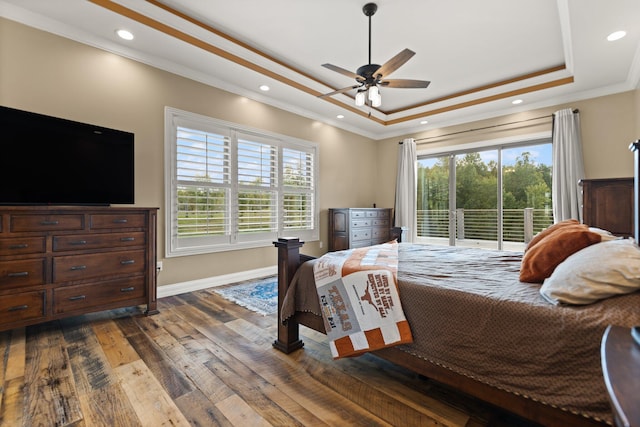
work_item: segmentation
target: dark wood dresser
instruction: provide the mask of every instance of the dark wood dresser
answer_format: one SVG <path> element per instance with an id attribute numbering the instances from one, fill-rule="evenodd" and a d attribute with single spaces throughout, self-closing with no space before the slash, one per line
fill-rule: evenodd
<path id="1" fill-rule="evenodd" d="M 156 286 L 156 234 L 157 208 L 83 207 L 0 207 L 0 330 L 5 330 L 69 316 L 127 306 L 147 304 L 146 314 L 157 313 Z"/>
<path id="2" fill-rule="evenodd" d="M 616 235 L 629 237 L 634 235 L 634 178 L 611 178 L 609 179 L 587 179 L 581 180 L 583 200 L 583 224 L 607 230 Z"/>
<path id="3" fill-rule="evenodd" d="M 329 251 L 335 251 L 368 246 L 387 242 L 390 238 L 392 208 L 332 208 L 327 211 L 329 211 Z"/>

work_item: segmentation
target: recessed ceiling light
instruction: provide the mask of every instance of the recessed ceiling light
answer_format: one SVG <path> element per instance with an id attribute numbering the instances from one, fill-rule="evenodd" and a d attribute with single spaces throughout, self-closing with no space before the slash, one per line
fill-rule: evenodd
<path id="1" fill-rule="evenodd" d="M 338 119 L 343 119 L 344 117 L 344 115 L 340 114 L 336 116 Z"/>
<path id="2" fill-rule="evenodd" d="M 261 85 L 260 88 L 260 90 L 265 91 L 269 91 L 270 89 L 270 87 L 266 85 Z"/>
<path id="3" fill-rule="evenodd" d="M 125 40 L 132 40 L 134 37 L 132 33 L 130 31 L 122 29 L 120 29 L 116 31 L 116 34 L 121 38 Z"/>
<path id="4" fill-rule="evenodd" d="M 515 99 L 517 100 L 513 100 L 512 103 L 512 104 L 516 105 L 519 104 L 520 104 L 524 101 L 521 99 Z"/>
<path id="5" fill-rule="evenodd" d="M 428 123 L 428 121 L 427 120 L 423 120 L 419 123 L 422 124 L 423 124 L 423 125 Z"/>
<path id="6" fill-rule="evenodd" d="M 621 31 L 616 31 L 608 35 L 607 38 L 608 41 L 615 41 L 620 39 L 626 36 L 626 31 Z"/>

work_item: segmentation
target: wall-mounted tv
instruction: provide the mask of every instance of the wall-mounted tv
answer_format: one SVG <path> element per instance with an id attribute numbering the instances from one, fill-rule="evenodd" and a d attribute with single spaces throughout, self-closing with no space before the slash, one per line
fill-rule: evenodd
<path id="1" fill-rule="evenodd" d="M 132 133 L 0 106 L 0 205 L 102 205 L 134 203 L 134 134 Z"/>

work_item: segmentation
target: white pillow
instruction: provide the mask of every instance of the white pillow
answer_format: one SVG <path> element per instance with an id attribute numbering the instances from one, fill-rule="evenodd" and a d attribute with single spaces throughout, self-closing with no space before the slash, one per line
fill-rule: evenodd
<path id="1" fill-rule="evenodd" d="M 622 237 L 618 237 L 614 235 L 610 232 L 606 230 L 600 228 L 594 227 L 589 227 L 589 231 L 591 231 L 600 234 L 602 238 L 602 242 L 610 240 L 619 239 Z"/>
<path id="2" fill-rule="evenodd" d="M 633 239 L 616 239 L 593 244 L 573 254 L 558 265 L 550 277 L 545 280 L 540 290 L 541 295 L 551 303 L 588 304 L 616 295 L 630 293 L 640 289 L 640 249 L 635 244 Z"/>

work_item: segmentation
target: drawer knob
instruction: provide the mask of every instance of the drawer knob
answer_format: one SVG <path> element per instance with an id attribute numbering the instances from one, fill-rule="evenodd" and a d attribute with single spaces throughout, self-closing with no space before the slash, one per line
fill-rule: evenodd
<path id="1" fill-rule="evenodd" d="M 74 271 L 85 270 L 87 268 L 86 265 L 78 265 L 76 266 L 71 266 L 70 270 Z"/>
<path id="2" fill-rule="evenodd" d="M 135 290 L 135 287 L 131 286 L 132 287 L 121 288 L 120 291 L 123 292 L 130 292 Z"/>
<path id="3" fill-rule="evenodd" d="M 87 243 L 87 241 L 85 240 L 79 240 L 77 241 L 73 241 L 69 243 L 72 245 L 86 245 Z"/>
<path id="4" fill-rule="evenodd" d="M 14 306 L 9 308 L 8 310 L 9 312 L 25 310 L 28 309 L 28 305 L 21 305 L 17 306 Z"/>
<path id="5" fill-rule="evenodd" d="M 112 222 L 119 224 L 127 223 L 129 221 L 126 219 L 117 219 Z"/>
<path id="6" fill-rule="evenodd" d="M 41 221 L 40 225 L 58 225 L 59 223 L 59 221 L 55 220 L 51 221 Z"/>
<path id="7" fill-rule="evenodd" d="M 29 245 L 27 244 L 14 244 L 9 246 L 9 249 L 21 249 L 28 248 Z"/>
<path id="8" fill-rule="evenodd" d="M 68 298 L 69 301 L 75 301 L 87 299 L 85 295 L 79 295 L 77 296 L 73 296 Z"/>
<path id="9" fill-rule="evenodd" d="M 135 262 L 135 260 L 124 260 L 120 261 L 120 264 L 123 265 L 127 265 L 134 264 Z"/>
<path id="10" fill-rule="evenodd" d="M 133 237 L 123 237 L 119 240 L 124 242 L 127 241 L 133 241 L 136 239 Z"/>
<path id="11" fill-rule="evenodd" d="M 9 272 L 8 277 L 27 277 L 29 274 L 28 270 L 23 272 L 18 272 L 10 273 Z"/>

